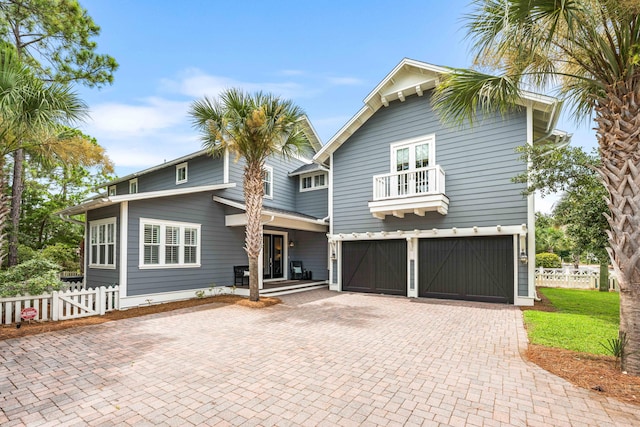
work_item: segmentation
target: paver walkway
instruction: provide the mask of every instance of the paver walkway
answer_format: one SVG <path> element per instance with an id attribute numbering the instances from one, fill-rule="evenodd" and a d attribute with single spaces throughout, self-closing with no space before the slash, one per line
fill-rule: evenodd
<path id="1" fill-rule="evenodd" d="M 19 425 L 281 425 L 376 425 L 569 426 L 640 425 L 640 409 L 577 387 L 523 360 L 519 353 L 527 344 L 520 311 L 513 307 L 475 303 L 454 303 L 332 292 L 320 290 L 281 297 L 285 304 L 258 310 L 235 306 L 207 306 L 0 342 L 0 425 L 5 427 Z"/>

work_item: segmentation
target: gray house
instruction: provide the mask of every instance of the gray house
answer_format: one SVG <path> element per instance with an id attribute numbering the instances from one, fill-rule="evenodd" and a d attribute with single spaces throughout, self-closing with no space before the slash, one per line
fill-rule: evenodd
<path id="1" fill-rule="evenodd" d="M 521 98 L 519 110 L 505 117 L 499 115 L 482 117 L 471 127 L 454 127 L 445 125 L 431 109 L 430 97 L 438 79 L 448 69 L 405 58 L 366 97 L 362 108 L 314 157 L 315 161 L 329 168 L 329 204 L 330 290 L 393 294 L 414 297 L 462 299 L 532 305 L 534 296 L 534 199 L 522 195 L 523 185 L 510 182 L 514 176 L 526 170 L 527 166 L 514 150 L 517 146 L 568 139 L 568 135 L 554 130 L 562 104 L 552 97 L 528 93 Z"/>
<path id="2" fill-rule="evenodd" d="M 120 285 L 120 307 L 138 306 L 150 300 L 155 303 L 195 297 L 196 291 L 215 286 L 241 285 L 248 282 L 234 273 L 234 266 L 248 265 L 247 255 L 243 248 L 246 219 L 242 185 L 244 164 L 228 157 L 212 158 L 203 150 L 116 180 L 106 185 L 106 193 L 59 212 L 65 216 L 85 213 L 85 283 L 87 287 Z M 304 278 L 325 284 L 328 279 L 328 248 L 326 236 L 328 229 L 328 169 L 303 158 L 284 159 L 279 156 L 268 159 L 265 165 L 265 193 L 263 214 L 264 238 L 259 287 L 263 289 L 271 283 L 302 277 L 291 270 L 291 261 L 301 261 L 306 274 Z M 310 123 L 304 118 L 305 130 L 315 153 L 321 145 Z"/>

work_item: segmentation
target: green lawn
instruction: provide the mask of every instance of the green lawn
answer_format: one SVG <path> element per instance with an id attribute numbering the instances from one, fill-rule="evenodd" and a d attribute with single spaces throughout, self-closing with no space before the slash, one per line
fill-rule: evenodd
<path id="1" fill-rule="evenodd" d="M 617 338 L 619 325 L 619 294 L 592 290 L 585 290 L 542 288 L 538 291 L 546 296 L 559 311 L 555 312 L 545 312 L 530 310 L 524 312 L 524 317 L 528 332 L 530 342 L 550 347 L 554 347 L 595 354 L 609 354 L 601 344 L 606 344 L 607 339 Z"/>

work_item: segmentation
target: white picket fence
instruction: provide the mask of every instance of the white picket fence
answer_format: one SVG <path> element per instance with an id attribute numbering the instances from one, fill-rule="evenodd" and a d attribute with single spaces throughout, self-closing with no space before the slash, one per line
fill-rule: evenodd
<path id="1" fill-rule="evenodd" d="M 52 321 L 65 320 L 97 315 L 102 315 L 107 312 L 119 309 L 119 287 L 115 286 L 86 289 L 74 289 L 35 296 L 21 296 L 6 298 L 0 298 L 0 324 L 9 324 L 21 322 L 21 311 L 25 308 L 33 307 L 38 311 L 34 321 Z"/>
<path id="2" fill-rule="evenodd" d="M 599 273 L 597 272 L 585 270 L 575 271 L 571 271 L 559 269 L 545 269 L 540 267 L 536 269 L 535 282 L 535 286 L 561 288 L 584 289 L 594 289 L 598 288 L 599 277 Z"/>

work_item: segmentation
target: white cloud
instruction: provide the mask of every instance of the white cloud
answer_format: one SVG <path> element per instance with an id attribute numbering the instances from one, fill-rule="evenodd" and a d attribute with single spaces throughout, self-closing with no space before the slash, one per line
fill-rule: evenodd
<path id="1" fill-rule="evenodd" d="M 348 86 L 361 85 L 364 83 L 363 80 L 357 78 L 351 77 L 333 77 L 327 79 L 330 84 L 340 86 Z"/>
<path id="2" fill-rule="evenodd" d="M 87 124 L 88 132 L 93 135 L 97 134 L 114 136 L 118 135 L 125 138 L 151 134 L 181 124 L 187 124 L 187 110 L 190 103 L 173 101 L 155 97 L 143 99 L 141 103 L 136 105 L 121 103 L 109 103 L 93 105 L 91 109 L 91 119 Z"/>

